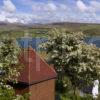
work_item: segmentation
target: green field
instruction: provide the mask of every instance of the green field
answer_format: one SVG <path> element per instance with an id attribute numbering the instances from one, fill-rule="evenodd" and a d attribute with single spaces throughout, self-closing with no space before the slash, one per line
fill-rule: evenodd
<path id="1" fill-rule="evenodd" d="M 88 24 L 84 23 L 86 24 L 82 23 L 69 23 L 65 22 L 67 23 L 54 23 L 42 25 L 26 25 L 28 26 L 23 25 L 9 24 L 0 24 L 0 39 L 1 37 L 5 37 L 7 36 L 16 38 L 23 37 L 27 35 L 29 35 L 31 37 L 42 37 L 40 38 L 45 37 L 49 36 L 48 35 L 48 33 L 52 32 L 51 30 L 54 28 L 56 28 L 60 30 L 63 30 L 61 29 L 68 31 L 74 32 L 78 32 L 80 31 L 84 33 L 84 34 L 95 35 L 100 35 L 100 24 Z"/>
<path id="2" fill-rule="evenodd" d="M 85 34 L 96 35 L 100 35 L 100 24 L 95 24 L 81 23 L 54 23 L 56 24 L 53 23 L 52 25 L 58 28 L 67 30 L 68 31 L 75 32 L 79 32 L 80 31 L 84 33 Z"/>

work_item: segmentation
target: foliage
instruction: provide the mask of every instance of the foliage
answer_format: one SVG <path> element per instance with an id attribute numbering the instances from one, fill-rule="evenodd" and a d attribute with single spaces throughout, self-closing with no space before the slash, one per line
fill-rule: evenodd
<path id="1" fill-rule="evenodd" d="M 16 81 L 18 79 L 16 79 L 19 75 L 19 71 L 21 67 L 20 63 L 19 65 L 18 57 L 20 50 L 20 49 L 16 42 L 12 39 L 6 38 L 8 39 L 2 39 L 0 43 L 0 73 L 1 71 L 4 75 L 1 74 L 0 80 L 3 81 L 12 80 L 12 79 Z"/>
<path id="2" fill-rule="evenodd" d="M 68 77 L 63 76 L 62 79 L 61 81 L 61 79 L 57 80 L 56 81 L 56 91 L 59 93 L 64 93 L 69 91 L 73 88 L 71 88 L 72 86 L 70 80 L 69 81 Z"/>
<path id="3" fill-rule="evenodd" d="M 13 87 L 12 87 L 9 85 L 2 83 L 0 85 L 0 100 L 28 100 L 29 96 L 29 94 L 28 93 L 23 95 L 15 95 L 15 91 L 14 91 Z"/>
<path id="4" fill-rule="evenodd" d="M 18 57 L 20 53 L 19 54 L 20 50 L 20 49 L 18 45 L 14 39 L 6 38 L 5 38 L 1 40 L 0 43 L 0 100 L 22 100 L 26 100 L 26 98 L 24 99 L 24 96 L 20 95 L 16 95 L 14 90 L 12 86 L 8 85 L 8 81 L 15 82 L 13 83 L 17 82 L 17 77 L 20 75 L 19 70 L 21 70 L 22 65 L 20 64 L 19 63 Z"/>
<path id="5" fill-rule="evenodd" d="M 88 35 L 95 36 L 93 35 L 97 36 L 95 35 L 99 36 L 100 35 L 99 32 L 100 34 L 100 29 L 96 28 L 91 28 L 93 29 L 88 29 L 83 31 L 83 33 L 87 34 Z"/>
<path id="6" fill-rule="evenodd" d="M 60 99 L 63 100 L 75 100 L 76 97 L 77 99 L 78 100 L 93 100 L 92 96 L 90 95 L 86 95 L 83 97 L 78 96 L 78 94 L 75 98 L 74 94 L 68 93 L 66 94 L 60 95 Z"/>
<path id="7" fill-rule="evenodd" d="M 15 95 L 14 96 L 14 91 L 12 87 L 8 85 L 4 85 L 2 82 L 0 85 L 0 100 L 13 100 Z"/>
<path id="8" fill-rule="evenodd" d="M 95 46 L 96 45 L 91 45 L 87 44 L 83 41 L 84 37 L 85 36 L 81 33 L 72 33 L 68 32 L 62 33 L 63 32 L 59 33 L 57 30 L 58 34 L 55 35 L 55 34 L 49 38 L 48 42 L 43 45 L 43 46 L 46 50 L 49 55 L 49 59 L 52 64 L 54 64 L 56 70 L 58 74 L 58 79 L 62 80 L 63 75 L 64 76 L 68 77 L 71 82 L 74 89 L 75 91 L 76 87 L 81 88 L 81 89 L 90 84 L 94 81 L 92 80 L 99 78 L 100 74 L 100 49 Z"/>

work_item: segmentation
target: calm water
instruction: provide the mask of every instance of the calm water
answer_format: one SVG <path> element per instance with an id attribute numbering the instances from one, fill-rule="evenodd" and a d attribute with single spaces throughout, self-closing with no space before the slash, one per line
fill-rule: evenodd
<path id="1" fill-rule="evenodd" d="M 47 41 L 47 38 L 19 38 L 18 40 L 17 38 L 18 44 L 19 44 L 21 48 L 28 48 L 30 46 L 36 50 L 39 50 L 39 46 L 42 42 L 43 43 Z"/>
<path id="2" fill-rule="evenodd" d="M 86 43 L 90 44 L 91 43 L 95 44 L 97 47 L 100 47 L 100 36 L 91 36 L 93 37 L 88 37 L 85 39 Z"/>
<path id="3" fill-rule="evenodd" d="M 38 50 L 39 50 L 39 46 L 42 42 L 43 43 L 47 41 L 47 38 L 19 38 L 18 40 L 17 38 L 18 44 L 19 44 L 21 48 L 28 48 L 30 46 L 35 49 Z M 92 43 L 96 45 L 98 47 L 100 47 L 100 36 L 91 36 L 93 37 L 89 37 L 85 38 L 85 42 L 89 44 Z"/>

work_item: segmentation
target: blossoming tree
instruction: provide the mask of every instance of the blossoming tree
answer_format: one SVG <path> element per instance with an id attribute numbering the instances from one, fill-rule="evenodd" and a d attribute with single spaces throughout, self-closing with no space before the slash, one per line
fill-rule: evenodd
<path id="1" fill-rule="evenodd" d="M 47 43 L 43 44 L 43 46 L 46 50 L 47 54 L 49 54 L 49 58 L 48 58 L 51 63 L 54 64 L 55 68 L 58 73 L 58 80 L 63 80 L 64 75 L 65 76 L 70 80 L 74 90 L 77 88 L 81 89 L 88 85 L 90 85 L 95 79 L 99 79 L 100 75 L 100 48 L 98 48 L 94 45 L 90 45 L 84 42 L 84 36 L 81 32 L 77 33 L 65 32 L 61 32 L 61 34 L 58 30 L 57 33 L 50 37 L 49 38 Z"/>
<path id="2" fill-rule="evenodd" d="M 23 65 L 19 64 L 18 55 L 20 55 L 20 49 L 18 45 L 14 39 L 7 38 L 3 38 L 5 39 L 0 40 L 0 100 L 27 100 L 23 97 L 25 96 L 17 95 L 16 95 L 14 90 L 12 86 L 8 85 L 8 81 L 10 81 L 16 83 L 17 83 L 17 77 L 18 77 L 20 73 L 18 72 L 21 70 L 22 66 Z"/>

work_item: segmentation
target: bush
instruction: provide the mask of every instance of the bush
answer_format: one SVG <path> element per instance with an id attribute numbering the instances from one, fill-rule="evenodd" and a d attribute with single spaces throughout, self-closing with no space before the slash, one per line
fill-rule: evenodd
<path id="1" fill-rule="evenodd" d="M 79 95 L 75 96 L 74 94 L 68 93 L 66 94 L 61 95 L 60 93 L 60 100 L 93 100 L 92 96 L 90 95 L 86 95 L 83 97 L 77 96 Z"/>
<path id="2" fill-rule="evenodd" d="M 71 82 L 70 81 L 67 77 L 63 76 L 61 80 L 60 79 L 56 80 L 56 91 L 59 93 L 65 93 L 71 90 L 72 88 Z"/>
<path id="3" fill-rule="evenodd" d="M 0 42 L 0 100 L 28 100 L 27 96 L 20 95 L 16 95 L 14 90 L 13 87 L 7 84 L 9 80 L 10 81 L 14 83 L 17 83 L 17 79 L 20 74 L 19 72 L 22 67 L 21 63 L 20 65 L 19 63 L 18 56 L 20 52 L 20 49 L 17 44 L 15 40 L 14 39 L 10 39 L 11 38 L 7 39 L 2 39 Z M 27 95 L 29 94 L 24 94 Z"/>

